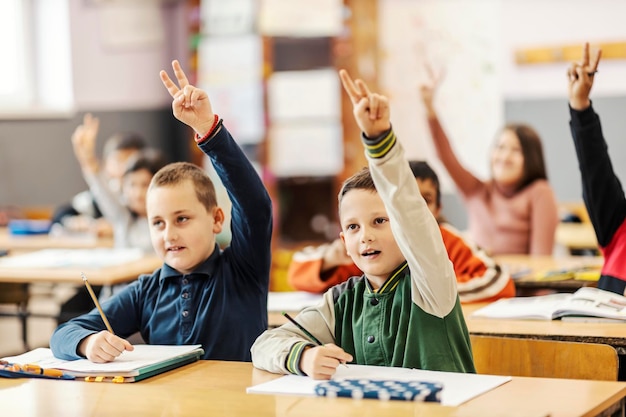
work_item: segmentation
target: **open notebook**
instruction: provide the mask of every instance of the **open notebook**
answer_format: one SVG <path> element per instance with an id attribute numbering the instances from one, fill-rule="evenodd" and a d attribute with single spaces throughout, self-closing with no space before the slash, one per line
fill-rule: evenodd
<path id="1" fill-rule="evenodd" d="M 124 352 L 112 362 L 106 363 L 94 363 L 84 359 L 70 361 L 56 359 L 49 348 L 39 348 L 17 356 L 2 358 L 2 360 L 20 365 L 33 364 L 45 369 L 58 369 L 77 378 L 83 378 L 87 381 L 128 382 L 135 382 L 167 371 L 198 360 L 204 352 L 200 345 L 134 345 L 134 350 Z"/>
<path id="2" fill-rule="evenodd" d="M 626 297 L 617 294 L 592 287 L 583 287 L 572 294 L 562 293 L 528 297 L 518 297 L 498 300 L 474 312 L 471 317 L 497 318 L 502 319 L 524 319 L 545 320 L 583 318 L 590 321 L 594 319 L 603 320 L 626 321 Z"/>

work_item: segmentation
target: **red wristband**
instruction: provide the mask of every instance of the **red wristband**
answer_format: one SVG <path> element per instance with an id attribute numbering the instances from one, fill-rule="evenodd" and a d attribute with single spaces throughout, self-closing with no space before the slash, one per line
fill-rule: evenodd
<path id="1" fill-rule="evenodd" d="M 214 120 L 212 125 L 208 132 L 202 137 L 201 137 L 197 134 L 195 135 L 195 139 L 196 143 L 200 143 L 205 141 L 206 140 L 211 137 L 214 132 L 214 131 L 218 125 L 219 121 L 220 120 L 218 115 L 214 113 Z"/>

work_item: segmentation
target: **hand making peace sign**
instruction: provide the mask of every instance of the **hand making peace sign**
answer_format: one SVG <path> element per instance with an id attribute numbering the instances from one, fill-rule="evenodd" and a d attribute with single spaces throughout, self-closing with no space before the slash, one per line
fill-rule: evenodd
<path id="1" fill-rule="evenodd" d="M 356 122 L 363 133 L 369 138 L 374 138 L 379 136 L 391 128 L 389 102 L 386 96 L 379 94 L 370 92 L 366 84 L 360 79 L 353 81 L 346 70 L 340 70 L 339 74 L 344 88 L 351 100 L 353 105 L 353 112 Z"/>
<path id="2" fill-rule="evenodd" d="M 214 123 L 214 115 L 209 98 L 206 92 L 190 84 L 178 61 L 174 60 L 172 63 L 174 73 L 178 82 L 178 86 L 173 82 L 164 70 L 160 70 L 160 78 L 170 94 L 173 98 L 172 106 L 173 114 L 177 119 L 193 128 L 200 137 L 204 137 L 210 130 Z"/>
<path id="3" fill-rule="evenodd" d="M 583 47 L 583 53 L 582 62 L 579 63 L 575 62 L 571 64 L 567 71 L 568 79 L 568 86 L 570 106 L 576 110 L 583 110 L 590 105 L 589 95 L 594 81 L 595 76 L 601 56 L 601 49 L 596 52 L 595 56 L 590 63 L 589 43 L 585 43 Z"/>

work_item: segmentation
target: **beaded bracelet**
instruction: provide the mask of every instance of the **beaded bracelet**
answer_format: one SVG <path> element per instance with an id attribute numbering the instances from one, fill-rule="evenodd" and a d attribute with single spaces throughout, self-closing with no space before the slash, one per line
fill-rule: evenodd
<path id="1" fill-rule="evenodd" d="M 211 127 L 207 133 L 202 137 L 200 137 L 196 132 L 195 139 L 196 143 L 200 144 L 210 138 L 215 132 L 220 125 L 221 127 L 221 121 L 222 121 L 217 114 L 214 114 L 214 121 Z"/>

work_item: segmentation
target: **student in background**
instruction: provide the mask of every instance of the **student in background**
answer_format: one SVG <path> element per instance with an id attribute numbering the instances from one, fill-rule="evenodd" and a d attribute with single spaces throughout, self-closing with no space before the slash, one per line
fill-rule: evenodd
<path id="1" fill-rule="evenodd" d="M 76 195 L 70 204 L 62 205 L 56 209 L 52 219 L 54 233 L 93 233 L 100 237 L 113 237 L 113 228 L 102 215 L 101 211 L 91 192 L 87 190 Z M 106 142 L 103 148 L 102 167 L 98 167 L 99 175 L 115 195 L 121 191 L 121 180 L 129 160 L 141 150 L 147 147 L 145 140 L 140 136 L 134 133 L 119 133 L 110 137 Z M 72 136 L 72 140 L 89 141 L 95 145 L 99 127 L 99 120 L 88 113 L 83 117 L 83 124 L 77 127 Z M 95 154 L 95 147 L 92 152 Z"/>
<path id="2" fill-rule="evenodd" d="M 510 275 L 483 251 L 463 240 L 461 234 L 445 223 L 439 222 L 440 231 L 449 257 L 452 262 L 457 280 L 459 296 L 462 303 L 495 301 L 501 297 L 515 297 L 515 287 Z M 342 239 L 337 239 L 331 243 L 322 245 L 316 248 L 308 247 L 294 254 L 288 270 L 288 282 L 294 289 L 318 293 L 323 292 L 335 285 L 343 282 L 354 276 L 359 276 L 363 274 L 348 255 Z M 425 161 L 409 161 L 410 167 L 429 209 L 435 218 L 439 219 L 441 208 L 441 196 L 438 176 Z"/>
<path id="3" fill-rule="evenodd" d="M 530 126 L 519 124 L 509 124 L 504 127 L 494 144 L 490 159 L 491 177 L 487 182 L 480 180 L 462 165 L 456 156 L 446 134 L 439 122 L 433 103 L 436 80 L 432 84 L 421 86 L 421 95 L 426 111 L 431 134 L 437 154 L 455 184 L 463 199 L 468 212 L 470 234 L 473 241 L 490 254 L 517 254 L 548 255 L 552 254 L 556 228 L 559 222 L 557 202 L 553 191 L 548 182 L 540 137 Z"/>
<path id="4" fill-rule="evenodd" d="M 590 59 L 589 45 L 587 42 L 583 48 L 582 62 L 571 63 L 567 73 L 569 81 L 568 85 L 570 117 L 570 127 L 578 159 L 582 180 L 583 198 L 597 237 L 601 252 L 604 257 L 604 264 L 597 286 L 602 289 L 626 295 L 626 214 L 626 198 L 621 184 L 614 171 L 608 152 L 608 147 L 603 135 L 600 118 L 593 108 L 590 95 L 601 56 L 601 49 Z"/>
<path id="5" fill-rule="evenodd" d="M 315 379 L 330 379 L 341 362 L 459 372 L 475 372 L 469 337 L 457 293 L 454 271 L 443 243 L 440 230 L 416 184 L 401 146 L 391 128 L 388 100 L 384 96 L 370 92 L 362 80 L 354 82 L 343 69 L 340 74 L 344 87 L 353 102 L 355 120 L 361 129 L 369 166 L 346 180 L 339 194 L 339 214 L 342 231 L 340 235 L 353 261 L 364 274 L 328 290 L 318 306 L 306 308 L 295 319 L 319 340 L 318 346 L 292 322 L 264 332 L 252 346 L 253 366 L 272 372 L 307 375 Z"/>
<path id="6" fill-rule="evenodd" d="M 151 275 L 144 275 L 101 305 L 115 334 L 109 333 L 96 309 L 59 326 L 51 337 L 50 346 L 55 356 L 64 359 L 86 358 L 94 362 L 109 362 L 133 347 L 125 338 L 139 330 L 146 343 L 168 345 L 201 344 L 205 352 L 203 359 L 250 361 L 250 345 L 267 327 L 267 299 L 271 258 L 272 209 L 270 197 L 256 171 L 212 109 L 207 94 L 189 83 L 177 60 L 172 64 L 178 83 L 178 87 L 163 70 L 160 74 L 161 80 L 173 98 L 172 108 L 175 118 L 195 129 L 198 146 L 210 159 L 232 200 L 231 245 L 221 251 L 215 237 L 222 229 L 224 214 L 216 201 L 214 185 L 204 170 L 190 163 L 180 162 L 167 165 L 153 177 L 148 191 L 147 207 L 152 243 L 156 252 L 164 261 L 163 266 Z"/>

